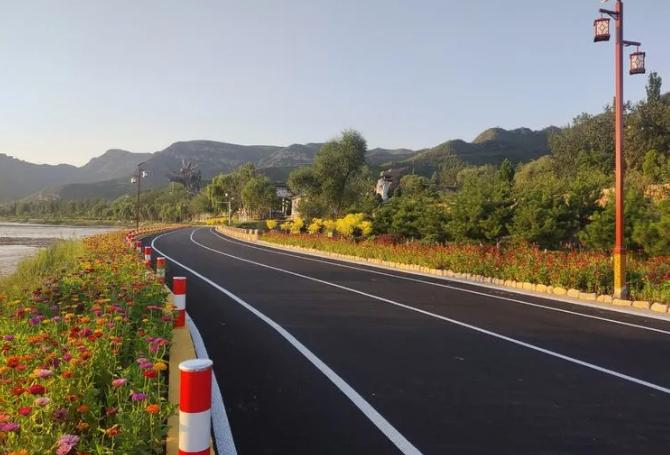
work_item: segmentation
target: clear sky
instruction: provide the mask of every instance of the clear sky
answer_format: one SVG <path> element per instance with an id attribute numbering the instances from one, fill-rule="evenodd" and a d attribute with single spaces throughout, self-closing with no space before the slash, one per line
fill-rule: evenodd
<path id="1" fill-rule="evenodd" d="M 345 127 L 361 130 L 370 146 L 424 148 L 454 138 L 469 140 L 490 126 L 542 128 L 549 125 L 564 125 L 581 112 L 597 112 L 613 98 L 613 42 L 597 45 L 592 42 L 592 22 L 602 4 L 597 0 L 234 0 L 0 0 L 0 152 L 33 162 L 82 164 L 112 147 L 139 152 L 157 151 L 178 140 L 207 139 L 238 143 L 283 145 L 329 140 Z M 626 4 L 626 39 L 643 41 L 649 69 L 658 71 L 670 91 L 670 0 L 627 0 Z M 626 98 L 635 101 L 643 97 L 646 77 L 626 77 Z"/>

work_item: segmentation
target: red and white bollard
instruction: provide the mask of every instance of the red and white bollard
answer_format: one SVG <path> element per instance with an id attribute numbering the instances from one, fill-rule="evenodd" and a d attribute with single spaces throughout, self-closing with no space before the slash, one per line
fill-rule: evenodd
<path id="1" fill-rule="evenodd" d="M 185 326 L 185 317 L 186 295 L 186 277 L 173 277 L 173 291 L 174 297 L 173 302 L 175 307 L 178 311 L 177 318 L 174 325 L 176 327 L 181 327 Z"/>
<path id="2" fill-rule="evenodd" d="M 210 453 L 211 409 L 212 370 L 213 362 L 209 359 L 194 359 L 184 361 L 179 364 L 180 374 L 179 421 L 179 455 L 202 455 Z"/>
<path id="3" fill-rule="evenodd" d="M 142 254 L 142 243 L 140 240 L 136 240 L 135 243 L 136 250 L 138 254 Z"/>
<path id="4" fill-rule="evenodd" d="M 156 262 L 156 276 L 161 283 L 165 283 L 165 277 L 166 273 L 165 269 L 166 265 L 166 261 L 165 257 L 157 257 Z"/>
<path id="5" fill-rule="evenodd" d="M 151 246 L 145 246 L 144 249 L 144 262 L 147 267 L 150 267 L 151 265 L 151 254 L 152 250 Z"/>

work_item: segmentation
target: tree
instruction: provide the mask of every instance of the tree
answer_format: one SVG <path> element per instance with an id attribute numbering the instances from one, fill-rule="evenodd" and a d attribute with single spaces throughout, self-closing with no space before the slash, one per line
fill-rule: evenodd
<path id="1" fill-rule="evenodd" d="M 584 245 L 590 248 L 603 251 L 610 251 L 614 243 L 615 209 L 614 198 L 610 198 L 604 208 L 595 212 L 592 216 L 590 222 L 579 232 L 578 237 Z M 650 202 L 636 189 L 630 189 L 626 191 L 624 205 L 624 236 L 626 249 L 640 249 L 642 245 L 638 242 L 640 234 L 634 238 L 633 231 L 641 229 L 637 226 L 648 224 L 650 220 Z"/>
<path id="2" fill-rule="evenodd" d="M 509 230 L 514 239 L 533 243 L 544 248 L 557 248 L 569 233 L 573 219 L 565 199 L 563 185 L 557 178 L 545 179 L 542 183 L 532 182 L 530 186 L 517 189 L 516 205 Z"/>
<path id="3" fill-rule="evenodd" d="M 289 176 L 289 187 L 295 192 L 304 197 L 298 209 L 305 214 L 309 208 L 313 216 L 330 216 L 337 217 L 355 202 L 360 195 L 360 188 L 354 184 L 363 172 L 367 147 L 365 139 L 357 131 L 348 130 L 343 132 L 339 138 L 324 144 L 317 154 L 313 165 L 296 170 Z"/>
<path id="4" fill-rule="evenodd" d="M 447 226 L 448 233 L 456 240 L 471 240 L 496 242 L 508 235 L 508 228 L 513 212 L 512 186 L 508 167 L 504 166 L 497 170 L 490 167 L 480 168 L 478 172 L 470 172 L 463 175 L 463 187 L 453 200 L 450 215 L 451 219 Z"/>
<path id="5" fill-rule="evenodd" d="M 242 204 L 249 214 L 257 218 L 262 218 L 264 214 L 269 212 L 276 198 L 275 189 L 266 176 L 256 176 L 248 180 L 243 187 L 241 193 Z"/>
<path id="6" fill-rule="evenodd" d="M 611 173 L 614 166 L 614 133 L 613 129 L 614 117 L 612 109 L 608 106 L 603 113 L 595 116 L 587 114 L 582 114 L 574 119 L 572 125 L 560 130 L 549 137 L 549 142 L 556 173 L 564 178 L 575 174 L 580 169 L 596 169 L 606 173 Z"/>

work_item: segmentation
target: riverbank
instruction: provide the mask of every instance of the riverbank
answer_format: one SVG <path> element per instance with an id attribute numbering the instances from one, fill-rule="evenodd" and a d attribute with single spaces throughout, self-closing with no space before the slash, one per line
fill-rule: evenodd
<path id="1" fill-rule="evenodd" d="M 13 272 L 23 258 L 35 255 L 38 251 L 54 244 L 60 240 L 79 239 L 116 229 L 119 227 L 106 225 L 100 226 L 83 226 L 4 222 L 0 222 L 0 276 L 7 276 Z"/>

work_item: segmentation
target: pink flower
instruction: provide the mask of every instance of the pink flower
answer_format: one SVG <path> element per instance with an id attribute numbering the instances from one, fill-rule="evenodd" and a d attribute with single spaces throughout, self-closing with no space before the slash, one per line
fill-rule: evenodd
<path id="1" fill-rule="evenodd" d="M 58 443 L 57 441 L 58 446 L 56 450 L 56 455 L 65 455 L 69 453 L 76 446 L 80 439 L 79 437 L 75 435 L 65 434 L 59 438 Z"/>
<path id="2" fill-rule="evenodd" d="M 46 378 L 52 376 L 53 372 L 51 370 L 38 368 L 33 371 L 34 376 L 40 378 Z"/>
<path id="3" fill-rule="evenodd" d="M 50 398 L 46 397 L 39 397 L 34 400 L 34 404 L 38 406 L 45 406 L 51 401 Z"/>
<path id="4" fill-rule="evenodd" d="M 112 381 L 112 385 L 115 387 L 120 387 L 124 386 L 127 382 L 127 379 L 125 378 L 118 378 L 113 380 Z"/>
<path id="5" fill-rule="evenodd" d="M 16 423 L 12 422 L 2 422 L 4 423 L 0 423 L 0 432 L 15 432 L 19 430 L 20 429 L 20 425 Z"/>

